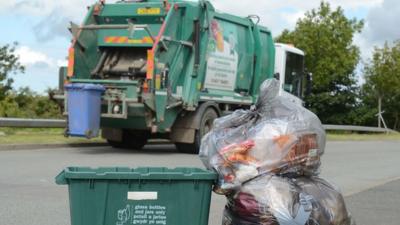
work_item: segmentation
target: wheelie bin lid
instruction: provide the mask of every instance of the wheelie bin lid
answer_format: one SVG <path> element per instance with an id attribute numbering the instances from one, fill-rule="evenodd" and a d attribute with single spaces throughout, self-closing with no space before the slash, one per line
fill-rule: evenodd
<path id="1" fill-rule="evenodd" d="M 71 84 L 67 84 L 64 86 L 66 90 L 90 90 L 103 92 L 105 91 L 105 87 L 102 85 L 97 84 L 79 83 L 69 83 Z"/>

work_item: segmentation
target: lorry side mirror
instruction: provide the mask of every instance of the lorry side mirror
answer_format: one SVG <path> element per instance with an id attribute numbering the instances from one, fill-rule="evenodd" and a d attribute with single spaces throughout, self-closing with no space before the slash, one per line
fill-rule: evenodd
<path id="1" fill-rule="evenodd" d="M 306 76 L 306 86 L 305 95 L 307 96 L 311 95 L 312 91 L 312 73 L 308 73 L 307 71 Z"/>

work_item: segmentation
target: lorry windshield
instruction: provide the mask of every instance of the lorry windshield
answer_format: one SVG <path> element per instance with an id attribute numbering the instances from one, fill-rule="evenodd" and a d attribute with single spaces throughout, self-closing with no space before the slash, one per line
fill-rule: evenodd
<path id="1" fill-rule="evenodd" d="M 302 80 L 304 68 L 304 56 L 302 55 L 297 54 L 289 52 L 287 52 L 286 63 L 285 73 L 285 77 L 284 90 L 296 96 L 301 98 L 302 96 Z"/>

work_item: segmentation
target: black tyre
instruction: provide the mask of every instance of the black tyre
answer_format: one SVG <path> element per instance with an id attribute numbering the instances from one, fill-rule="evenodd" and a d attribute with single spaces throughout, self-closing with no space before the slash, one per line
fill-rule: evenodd
<path id="1" fill-rule="evenodd" d="M 196 130 L 194 143 L 189 144 L 185 143 L 175 143 L 176 146 L 179 152 L 191 154 L 198 154 L 199 152 L 202 137 L 206 134 L 212 129 L 213 123 L 216 118 L 218 118 L 218 115 L 214 109 L 210 108 L 208 108 L 204 112 L 200 121 L 199 129 L 197 130 Z"/>
<path id="2" fill-rule="evenodd" d="M 139 150 L 143 148 L 147 143 L 148 140 L 150 136 L 147 132 L 141 132 L 128 130 L 124 130 L 123 132 L 122 141 L 120 142 L 116 141 L 108 140 L 107 141 L 111 146 L 115 148 L 132 149 Z"/>

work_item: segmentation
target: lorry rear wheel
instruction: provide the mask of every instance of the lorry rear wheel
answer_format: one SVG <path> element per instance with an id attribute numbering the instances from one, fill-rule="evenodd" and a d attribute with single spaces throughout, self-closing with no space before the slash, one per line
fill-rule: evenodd
<path id="1" fill-rule="evenodd" d="M 196 130 L 194 143 L 189 144 L 185 143 L 177 143 L 175 144 L 179 152 L 193 154 L 198 154 L 200 149 L 201 139 L 212 129 L 213 123 L 216 118 L 218 118 L 218 115 L 214 109 L 210 108 L 206 109 L 202 116 L 198 130 Z"/>
<path id="2" fill-rule="evenodd" d="M 130 149 L 140 150 L 141 149 L 146 145 L 149 138 L 149 134 L 146 132 L 141 132 L 128 130 L 124 130 L 123 132 L 122 141 L 118 141 L 108 140 L 107 141 L 111 146 L 115 148 Z"/>

